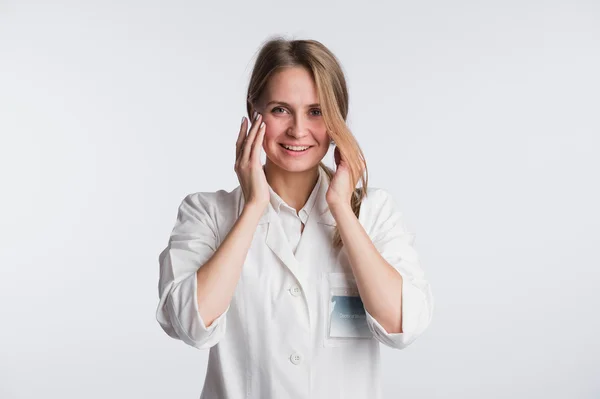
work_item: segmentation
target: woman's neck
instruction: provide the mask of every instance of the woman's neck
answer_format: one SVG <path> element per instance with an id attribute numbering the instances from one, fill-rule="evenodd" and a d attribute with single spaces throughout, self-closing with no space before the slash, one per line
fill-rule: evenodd
<path id="1" fill-rule="evenodd" d="M 264 169 L 267 181 L 271 187 L 281 198 L 284 202 L 298 211 L 305 205 L 314 187 L 318 180 L 319 174 L 319 165 L 309 170 L 301 172 L 290 172 L 282 169 L 267 160 Z"/>

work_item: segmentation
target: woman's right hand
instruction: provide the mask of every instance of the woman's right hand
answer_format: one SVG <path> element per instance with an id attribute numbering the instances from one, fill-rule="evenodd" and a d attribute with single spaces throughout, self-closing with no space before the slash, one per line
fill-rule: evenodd
<path id="1" fill-rule="evenodd" d="M 236 160 L 234 169 L 238 177 L 239 182 L 245 198 L 245 204 L 255 206 L 262 210 L 266 208 L 270 199 L 270 193 L 268 183 L 261 162 L 260 158 L 266 127 L 262 119 L 262 115 L 257 114 L 248 133 L 247 132 L 248 119 L 244 117 L 241 126 L 238 138 L 236 144 Z"/>

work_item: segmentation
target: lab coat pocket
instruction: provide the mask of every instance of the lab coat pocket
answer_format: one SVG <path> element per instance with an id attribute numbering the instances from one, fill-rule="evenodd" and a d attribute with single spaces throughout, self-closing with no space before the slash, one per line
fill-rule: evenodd
<path id="1" fill-rule="evenodd" d="M 358 292 L 357 284 L 352 273 L 336 272 L 324 272 L 322 277 L 323 307 L 324 320 L 323 325 L 323 346 L 330 347 L 346 346 L 356 344 L 368 339 L 372 339 L 373 335 L 368 326 L 364 306 Z"/>

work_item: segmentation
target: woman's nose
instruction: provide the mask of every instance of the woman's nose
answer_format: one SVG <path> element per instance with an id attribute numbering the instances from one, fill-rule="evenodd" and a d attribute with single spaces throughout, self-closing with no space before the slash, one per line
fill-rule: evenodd
<path id="1" fill-rule="evenodd" d="M 287 134 L 292 137 L 299 138 L 304 137 L 308 134 L 307 123 L 308 122 L 304 121 L 302 117 L 295 117 L 294 120 L 293 124 L 288 130 Z"/>

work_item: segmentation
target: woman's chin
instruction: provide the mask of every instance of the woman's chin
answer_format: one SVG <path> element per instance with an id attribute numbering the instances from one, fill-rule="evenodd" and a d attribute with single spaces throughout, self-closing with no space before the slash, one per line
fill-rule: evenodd
<path id="1" fill-rule="evenodd" d="M 283 171 L 292 173 L 296 173 L 305 172 L 313 169 L 319 164 L 319 160 L 299 160 L 291 159 L 293 160 L 285 159 L 278 159 L 275 161 L 271 161 L 277 168 Z"/>

